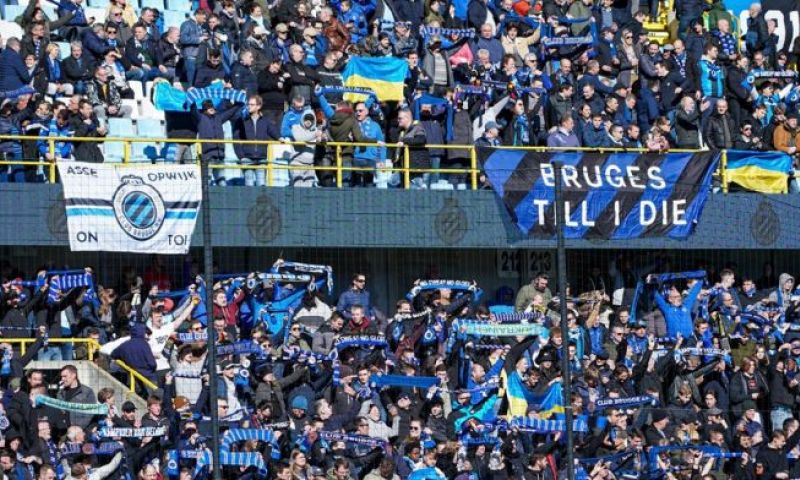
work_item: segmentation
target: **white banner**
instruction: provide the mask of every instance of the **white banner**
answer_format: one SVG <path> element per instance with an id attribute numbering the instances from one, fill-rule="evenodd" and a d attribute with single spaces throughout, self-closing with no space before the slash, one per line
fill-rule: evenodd
<path id="1" fill-rule="evenodd" d="M 198 165 L 156 165 L 134 168 L 117 165 L 71 162 L 58 163 L 59 172 L 63 186 L 71 251 L 110 251 L 165 254 L 184 254 L 188 252 L 202 197 L 200 171 Z"/>

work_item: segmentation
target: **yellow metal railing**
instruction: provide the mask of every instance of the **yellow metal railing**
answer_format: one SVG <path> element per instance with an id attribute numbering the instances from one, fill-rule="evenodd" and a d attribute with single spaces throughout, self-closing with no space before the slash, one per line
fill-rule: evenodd
<path id="1" fill-rule="evenodd" d="M 88 361 L 94 361 L 95 357 L 101 346 L 97 340 L 89 338 L 50 338 L 47 343 L 54 344 L 86 344 L 87 348 Z M 159 387 L 140 373 L 120 360 L 115 360 L 116 365 L 129 374 L 129 393 L 136 393 L 136 381 L 140 382 L 148 388 L 154 390 Z M 0 343 L 16 344 L 20 345 L 20 350 L 21 356 L 25 354 L 29 345 L 38 340 L 34 338 L 0 338 Z"/>
<path id="2" fill-rule="evenodd" d="M 54 344 L 86 344 L 87 346 L 88 360 L 93 361 L 96 353 L 100 349 L 100 345 L 96 340 L 89 338 L 50 338 L 47 343 Z M 22 356 L 26 353 L 28 345 L 34 343 L 38 339 L 32 338 L 0 338 L 0 343 L 16 344 L 20 345 L 20 352 Z"/>
<path id="3" fill-rule="evenodd" d="M 154 390 L 158 388 L 158 386 L 121 360 L 117 359 L 115 362 L 117 366 L 118 366 L 127 372 L 129 376 L 129 391 L 135 394 L 136 390 L 136 382 L 139 381 L 150 390 Z"/>
<path id="4" fill-rule="evenodd" d="M 459 174 L 468 176 L 471 189 L 477 190 L 479 186 L 480 167 L 478 163 L 477 148 L 473 145 L 443 145 L 437 144 L 425 145 L 426 149 L 455 150 L 466 151 L 470 162 L 468 168 L 411 168 L 411 151 L 407 145 L 399 147 L 394 144 L 327 142 L 312 144 L 300 142 L 283 142 L 275 141 L 154 138 L 106 137 L 99 141 L 124 143 L 124 156 L 120 165 L 133 168 L 150 165 L 151 162 L 131 162 L 131 144 L 138 143 L 157 144 L 172 143 L 194 145 L 196 149 L 196 161 L 200 163 L 201 147 L 205 144 L 259 145 L 266 147 L 267 157 L 265 164 L 255 165 L 218 163 L 209 165 L 210 169 L 251 170 L 265 170 L 266 185 L 270 187 L 274 186 L 276 170 L 312 170 L 316 172 L 334 172 L 337 187 L 342 188 L 344 172 L 362 172 L 373 173 L 377 171 L 401 174 L 403 188 L 410 188 L 412 174 Z M 293 165 L 276 162 L 274 157 L 276 146 L 319 145 L 332 149 L 335 154 L 335 163 L 331 166 L 309 165 Z M 350 147 L 402 148 L 401 155 L 394 156 L 402 164 L 386 168 L 346 166 L 343 161 L 343 149 Z M 502 149 L 508 149 L 543 152 L 548 151 L 581 151 L 605 153 L 622 152 L 650 152 L 645 148 L 632 148 L 628 149 L 610 148 L 524 146 L 503 146 Z M 55 183 L 57 179 L 56 162 L 46 161 L 0 161 L 0 165 L 40 166 L 49 170 L 49 182 Z M 55 152 L 55 143 L 60 141 L 79 142 L 98 142 L 98 138 L 63 137 L 47 137 L 50 153 Z M 723 191 L 728 192 L 728 177 L 726 173 L 726 157 L 723 153 L 720 169 L 715 173 L 721 182 Z M 0 135 L 0 140 L 30 141 L 39 137 Z M 668 153 L 693 153 L 701 151 L 696 149 L 670 149 Z"/>

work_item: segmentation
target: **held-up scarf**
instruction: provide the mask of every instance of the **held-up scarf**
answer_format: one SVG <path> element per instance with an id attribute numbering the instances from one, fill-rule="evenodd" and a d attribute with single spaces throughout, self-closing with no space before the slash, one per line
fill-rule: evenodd
<path id="1" fill-rule="evenodd" d="M 163 436 L 167 434 L 167 429 L 165 425 L 160 427 L 151 427 L 129 428 L 107 427 L 101 428 L 98 435 L 102 438 L 116 437 L 127 438 L 139 438 Z"/>
<path id="2" fill-rule="evenodd" d="M 336 86 L 327 86 L 325 87 L 321 87 L 320 90 L 321 94 L 336 93 L 348 93 L 366 95 L 371 96 L 375 96 L 375 91 L 369 88 L 358 87 Z"/>
<path id="3" fill-rule="evenodd" d="M 526 417 L 513 417 L 509 424 L 510 427 L 517 428 L 522 431 L 526 431 L 538 433 L 557 432 L 566 432 L 566 420 L 545 420 Z M 578 418 L 573 421 L 573 432 L 588 432 L 588 425 L 585 419 Z"/>
<path id="4" fill-rule="evenodd" d="M 448 28 L 432 27 L 420 26 L 420 35 L 427 40 L 429 37 L 434 36 L 448 37 L 455 35 L 459 38 L 475 38 L 476 33 L 474 28 L 466 28 L 462 29 L 454 28 Z"/>
<path id="5" fill-rule="evenodd" d="M 246 284 L 249 289 L 255 289 L 259 280 L 266 287 L 269 282 L 298 283 L 307 283 L 311 281 L 313 277 L 304 274 L 300 275 L 289 273 L 273 273 L 256 273 L 254 278 L 247 278 Z"/>
<path id="6" fill-rule="evenodd" d="M 748 74 L 747 79 L 746 77 L 748 83 L 753 84 L 757 78 L 775 78 L 792 79 L 797 76 L 797 72 L 790 70 L 785 71 L 754 71 Z"/>
<path id="7" fill-rule="evenodd" d="M 682 348 L 678 350 L 682 354 L 686 355 L 701 356 L 725 356 L 730 352 L 723 349 L 715 348 L 693 348 Z"/>
<path id="8" fill-rule="evenodd" d="M 123 445 L 118 442 L 105 442 L 98 445 L 92 444 L 70 443 L 65 443 L 60 450 L 62 455 L 76 455 L 80 454 L 97 455 L 112 455 L 118 451 L 123 450 Z"/>
<path id="9" fill-rule="evenodd" d="M 524 337 L 533 336 L 542 336 L 548 333 L 546 328 L 538 324 L 492 324 L 483 322 L 471 321 L 461 322 L 461 326 L 465 327 L 465 332 L 467 335 L 500 337 L 511 336 L 520 336 Z"/>
<path id="10" fill-rule="evenodd" d="M 43 395 L 37 395 L 34 402 L 37 407 L 44 405 L 61 410 L 64 410 L 77 413 L 96 415 L 108 415 L 108 404 L 88 404 L 68 402 Z"/>
<path id="11" fill-rule="evenodd" d="M 244 340 L 242 341 L 238 341 L 231 344 L 219 345 L 218 344 L 216 352 L 218 356 L 258 353 L 263 353 L 263 350 L 259 344 L 251 340 Z"/>
<path id="12" fill-rule="evenodd" d="M 193 343 L 203 341 L 208 341 L 208 333 L 201 333 L 187 332 L 185 333 L 178 333 L 177 336 L 178 341 L 185 343 Z"/>
<path id="13" fill-rule="evenodd" d="M 467 291 L 474 292 L 477 300 L 482 292 L 482 290 L 478 288 L 470 281 L 458 280 L 422 280 L 407 293 L 406 298 L 411 302 L 420 292 L 430 290 L 447 289 L 461 291 Z"/>
<path id="14" fill-rule="evenodd" d="M 503 323 L 519 323 L 525 321 L 534 320 L 543 316 L 541 313 L 535 312 L 517 312 L 515 313 L 498 313 L 494 316 L 496 321 Z"/>
<path id="15" fill-rule="evenodd" d="M 260 478 L 265 478 L 267 474 L 267 467 L 260 452 L 236 452 L 220 451 L 220 465 L 243 466 L 253 466 L 257 468 L 259 472 Z M 196 478 L 204 467 L 213 463 L 212 458 L 211 451 L 207 449 L 197 459 L 197 464 L 195 470 L 194 478 Z"/>
<path id="16" fill-rule="evenodd" d="M 299 262 L 286 261 L 278 268 L 290 268 L 299 272 L 321 274 L 325 274 L 327 286 L 329 292 L 333 291 L 334 287 L 333 270 L 331 266 L 318 264 L 311 264 Z"/>
<path id="17" fill-rule="evenodd" d="M 400 375 L 371 375 L 369 378 L 369 387 L 376 388 L 386 386 L 405 387 L 427 389 L 433 386 L 438 386 L 440 382 L 439 377 L 410 376 Z"/>
<path id="18" fill-rule="evenodd" d="M 380 438 L 373 437 L 362 435 L 349 434 L 333 431 L 319 431 L 318 433 L 320 438 L 327 441 L 341 441 L 348 443 L 367 446 L 372 448 L 385 446 L 387 442 Z"/>
<path id="19" fill-rule="evenodd" d="M 595 403 L 596 410 L 601 410 L 609 408 L 617 408 L 622 409 L 630 407 L 637 407 L 643 405 L 655 403 L 654 397 L 643 395 L 642 396 L 638 396 L 622 398 L 609 398 L 597 400 Z"/>
<path id="20" fill-rule="evenodd" d="M 542 38 L 541 43 L 546 47 L 566 46 L 583 45 L 589 45 L 593 44 L 594 38 L 590 35 L 580 37 L 556 37 Z"/>

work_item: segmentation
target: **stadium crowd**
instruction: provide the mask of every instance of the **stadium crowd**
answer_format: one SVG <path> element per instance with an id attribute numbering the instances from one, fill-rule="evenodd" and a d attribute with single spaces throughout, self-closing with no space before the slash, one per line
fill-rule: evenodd
<path id="1" fill-rule="evenodd" d="M 291 183 L 299 186 L 332 185 L 333 174 L 306 169 L 311 165 L 332 166 L 335 149 L 323 147 L 326 140 L 368 142 L 376 146 L 342 148 L 343 164 L 371 170 L 345 175 L 345 182 L 354 186 L 373 185 L 373 168 L 400 164 L 400 145 L 409 145 L 412 168 L 469 166 L 468 151 L 421 148 L 427 144 L 643 148 L 659 151 L 675 148 L 780 150 L 794 155 L 798 145 L 796 64 L 800 50 L 800 39 L 787 39 L 779 50 L 775 20 L 765 20 L 759 3 L 752 4 L 746 27 L 730 14 L 722 1 L 676 0 L 677 24 L 672 40 L 662 45 L 648 38 L 647 20 L 658 18 L 658 4 L 607 0 L 505 0 L 411 1 L 407 0 L 267 1 L 194 1 L 194 12 L 180 24 L 168 24 L 164 13 L 150 7 L 136 8 L 126 0 L 110 0 L 103 23 L 88 17 L 81 0 L 59 0 L 56 18 L 50 18 L 41 5 L 50 0 L 32 0 L 16 21 L 25 29 L 22 38 L 6 38 L 0 56 L 0 134 L 27 134 L 40 140 L 0 142 L 4 159 L 67 159 L 102 162 L 105 154 L 94 142 L 69 142 L 69 136 L 101 138 L 110 134 L 106 118 L 127 117 L 139 106 L 122 102 L 147 89 L 136 86 L 162 78 L 185 90 L 206 88 L 216 82 L 246 93 L 246 110 L 204 102 L 191 113 L 166 112 L 166 135 L 172 138 L 224 138 L 224 124 L 231 122 L 232 138 L 250 140 L 292 140 L 308 143 L 291 149 Z M 343 101 L 342 71 L 353 56 L 403 58 L 409 66 L 402 101 Z M 219 145 L 205 145 L 201 156 L 213 163 L 265 164 L 267 152 L 265 147 L 237 145 L 234 159 Z M 215 170 L 217 184 L 264 185 L 263 170 L 238 171 Z M 14 181 L 41 181 L 41 168 L 13 168 L 7 176 Z M 185 144 L 172 145 L 159 158 L 186 161 L 193 155 Z M 413 185 L 422 187 L 439 178 L 427 174 Z M 59 137 L 54 152 L 49 150 L 46 137 Z M 61 51 L 56 41 L 69 42 L 69 55 Z"/>
<path id="2" fill-rule="evenodd" d="M 567 332 L 559 327 L 561 308 L 546 274 L 539 274 L 516 292 L 505 286 L 488 302 L 476 281 L 417 280 L 389 314 L 373 306 L 365 274 L 357 273 L 335 300 L 331 267 L 278 260 L 268 273 L 217 275 L 210 310 L 202 302 L 206 287 L 198 277 L 184 291 L 169 291 L 176 283 L 161 269 L 150 269 L 142 276 L 128 267 L 118 288 L 95 285 L 93 270 L 39 272 L 35 281 L 26 282 L 8 265 L 3 267 L 0 332 L 7 338 L 36 336 L 37 340 L 22 356 L 16 345 L 3 344 L 0 470 L 6 479 L 198 478 L 208 474 L 211 447 L 210 396 L 216 396 L 221 430 L 221 461 L 225 478 L 274 478 L 283 480 L 560 479 L 573 467 L 579 479 L 790 479 L 800 475 L 799 391 L 800 301 L 793 276 L 768 271 L 758 281 L 730 269 L 655 274 L 668 263 L 640 266 L 621 256 L 604 269 L 594 268 L 567 290 Z M 97 363 L 121 358 L 155 385 L 139 387 L 148 407 L 143 412 L 111 387 L 96 392 L 83 383 L 72 361 L 87 359 L 86 349 L 49 343 L 52 337 L 90 337 L 102 344 Z M 562 382 L 565 363 L 571 372 L 575 466 L 568 465 Z M 63 361 L 58 379 L 26 366 L 34 358 Z M 208 363 L 208 327 L 217 333 L 217 360 Z M 211 375 L 217 378 L 217 391 L 209 391 Z"/>

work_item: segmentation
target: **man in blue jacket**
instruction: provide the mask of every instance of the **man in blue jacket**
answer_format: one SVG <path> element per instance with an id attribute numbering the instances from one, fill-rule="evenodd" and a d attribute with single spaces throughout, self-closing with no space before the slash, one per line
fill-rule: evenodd
<path id="1" fill-rule="evenodd" d="M 234 128 L 234 137 L 240 140 L 274 141 L 279 139 L 280 133 L 276 125 L 261 113 L 262 101 L 260 95 L 251 95 L 248 99 L 247 107 L 248 115 L 238 120 Z M 267 145 L 235 144 L 234 149 L 241 163 L 247 165 L 264 165 L 267 157 Z M 265 169 L 246 169 L 244 173 L 244 182 L 246 186 L 265 186 Z"/>
<path id="2" fill-rule="evenodd" d="M 355 111 L 355 115 L 362 133 L 366 141 L 371 142 L 377 142 L 377 146 L 360 147 L 356 147 L 354 154 L 354 166 L 359 167 L 375 167 L 377 163 L 386 159 L 386 149 L 384 145 L 385 137 L 380 125 L 371 118 L 369 114 L 369 109 L 374 97 L 370 97 L 366 102 L 360 102 L 356 104 Z M 373 174 L 368 172 L 353 172 L 352 181 L 352 186 L 371 186 Z"/>
<path id="3" fill-rule="evenodd" d="M 194 19 L 188 19 L 180 26 L 180 36 L 181 56 L 183 57 L 186 80 L 190 85 L 193 85 L 196 71 L 197 60 L 200 44 L 206 41 L 208 37 L 204 30 L 204 26 L 206 21 L 206 12 L 201 9 L 197 9 L 194 15 Z"/>
<path id="4" fill-rule="evenodd" d="M 19 39 L 12 37 L 6 41 L 6 48 L 0 54 L 0 98 L 5 98 L 7 93 L 18 89 L 30 83 L 31 78 L 20 54 L 21 45 Z"/>
<path id="5" fill-rule="evenodd" d="M 667 335 L 670 337 L 675 337 L 679 334 L 685 338 L 690 337 L 693 333 L 692 310 L 701 292 L 702 282 L 695 280 L 685 299 L 681 295 L 677 288 L 673 287 L 669 290 L 667 299 L 665 299 L 662 293 L 658 291 L 655 292 L 655 300 L 664 317 L 667 328 Z M 648 276 L 648 283 L 650 280 L 650 276 Z"/>
<path id="6" fill-rule="evenodd" d="M 297 95 L 292 99 L 290 107 L 285 113 L 282 120 L 280 134 L 281 138 L 293 139 L 292 126 L 296 125 L 301 123 L 303 117 L 308 113 L 313 113 L 310 107 L 306 106 L 304 97 L 300 95 Z"/>

